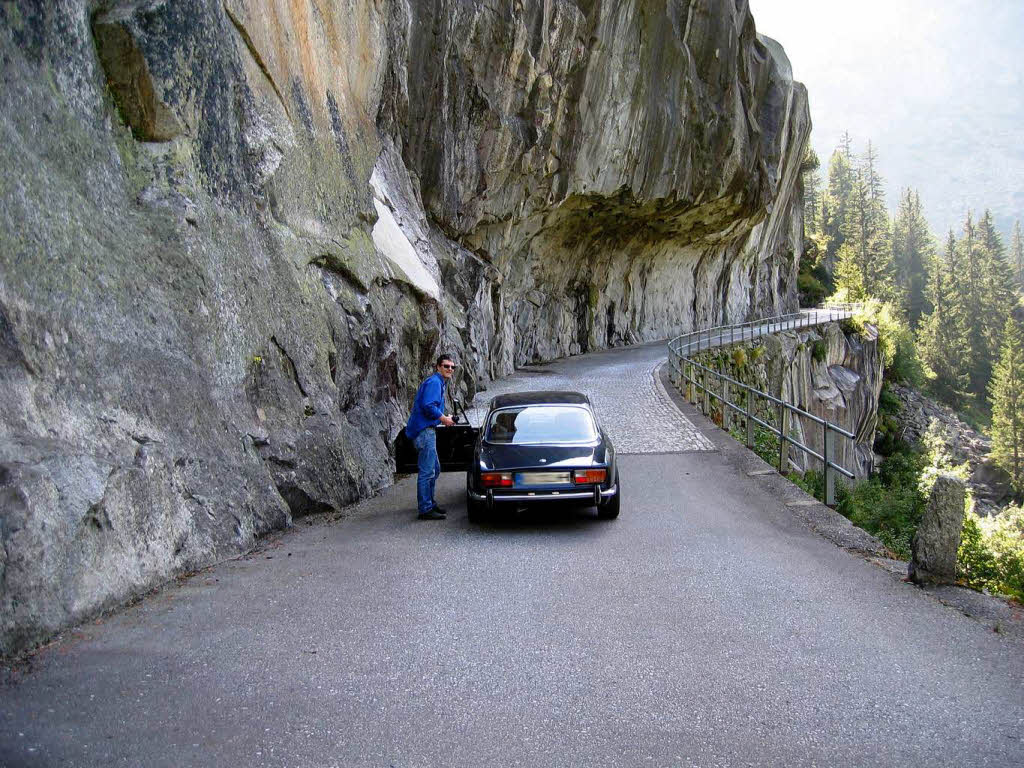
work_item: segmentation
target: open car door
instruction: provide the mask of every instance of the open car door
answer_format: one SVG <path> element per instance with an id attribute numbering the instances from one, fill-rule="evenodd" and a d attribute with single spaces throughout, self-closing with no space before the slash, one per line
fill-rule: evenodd
<path id="1" fill-rule="evenodd" d="M 471 468 L 475 444 L 480 430 L 470 424 L 464 409 L 458 401 L 453 401 L 453 413 L 457 423 L 451 427 L 441 426 L 436 427 L 436 445 L 442 472 L 457 471 L 467 471 Z M 416 473 L 418 469 L 418 454 L 411 440 L 406 436 L 404 428 L 399 431 L 394 443 L 395 451 L 396 471 L 400 473 Z"/>

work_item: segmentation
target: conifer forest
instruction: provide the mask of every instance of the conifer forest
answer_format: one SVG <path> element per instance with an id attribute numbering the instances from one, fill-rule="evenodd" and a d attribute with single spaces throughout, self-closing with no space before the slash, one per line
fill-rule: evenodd
<path id="1" fill-rule="evenodd" d="M 805 237 L 798 284 L 803 307 L 825 300 L 863 302 L 883 337 L 886 365 L 876 450 L 883 458 L 878 477 L 846 493 L 840 508 L 856 522 L 878 534 L 894 551 L 905 552 L 920 514 L 929 478 L 938 470 L 967 472 L 952 459 L 949 436 L 931 432 L 922 445 L 911 446 L 899 441 L 899 406 L 893 387 L 910 387 L 957 410 L 963 419 L 991 438 L 989 460 L 1005 472 L 1012 490 L 996 515 L 967 514 L 960 552 L 962 578 L 970 585 L 1024 597 L 1024 414 L 1024 239 L 1018 217 L 1009 233 L 999 231 L 989 210 L 965 211 L 959 231 L 932 233 L 918 189 L 900 189 L 894 215 L 890 213 L 885 182 L 878 170 L 879 149 L 869 141 L 859 153 L 847 131 L 825 165 L 810 148 L 803 163 Z"/>

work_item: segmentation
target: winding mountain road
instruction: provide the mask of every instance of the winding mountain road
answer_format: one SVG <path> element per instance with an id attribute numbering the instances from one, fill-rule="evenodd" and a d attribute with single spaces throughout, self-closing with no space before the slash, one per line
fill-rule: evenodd
<path id="1" fill-rule="evenodd" d="M 1024 764 L 1024 648 L 1019 638 L 993 632 L 873 563 L 834 545 L 796 519 L 780 479 L 749 474 L 751 458 L 667 392 L 656 376 L 664 346 L 643 346 L 593 354 L 523 370 L 493 390 L 571 386 L 588 390 L 619 448 L 624 499 L 619 520 L 599 522 L 591 510 L 557 515 L 538 513 L 475 527 L 466 520 L 463 476 L 444 475 L 438 500 L 451 511 L 446 522 L 416 521 L 414 478 L 405 479 L 336 520 L 308 519 L 249 555 L 210 568 L 102 621 L 81 627 L 12 671 L 0 692 L 0 766 L 727 766 L 738 765 L 1007 766 Z"/>

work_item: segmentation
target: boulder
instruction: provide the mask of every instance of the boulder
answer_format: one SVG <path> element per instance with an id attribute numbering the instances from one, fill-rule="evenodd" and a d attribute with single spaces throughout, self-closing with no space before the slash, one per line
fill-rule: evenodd
<path id="1" fill-rule="evenodd" d="M 976 463 L 970 478 L 971 487 L 978 498 L 993 504 L 998 504 L 1006 500 L 1012 492 L 1012 476 L 990 458 L 986 458 Z"/>
<path id="2" fill-rule="evenodd" d="M 942 474 L 937 477 L 931 490 L 927 505 L 912 541 L 912 556 L 908 568 L 908 577 L 917 584 L 947 584 L 955 582 L 957 555 L 963 522 L 966 490 L 962 480 L 950 474 Z"/>

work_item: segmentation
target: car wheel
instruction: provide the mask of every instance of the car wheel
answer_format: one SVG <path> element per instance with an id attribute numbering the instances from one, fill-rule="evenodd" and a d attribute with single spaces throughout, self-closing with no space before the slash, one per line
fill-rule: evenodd
<path id="1" fill-rule="evenodd" d="M 486 504 L 478 501 L 473 498 L 470 493 L 470 476 L 467 474 L 467 487 L 466 502 L 468 518 L 471 523 L 477 523 L 482 522 L 486 512 Z"/>
<path id="2" fill-rule="evenodd" d="M 616 472 L 615 480 L 615 484 L 618 488 L 618 493 L 604 504 L 597 507 L 599 519 L 614 519 L 619 516 L 622 490 L 619 480 L 618 472 Z"/>

